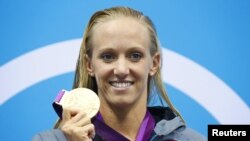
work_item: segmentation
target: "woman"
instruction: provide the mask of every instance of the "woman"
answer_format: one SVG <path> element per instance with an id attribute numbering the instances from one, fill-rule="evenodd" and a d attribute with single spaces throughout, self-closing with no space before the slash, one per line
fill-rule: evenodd
<path id="1" fill-rule="evenodd" d="M 92 119 L 88 118 L 84 112 L 78 109 L 71 108 L 63 109 L 62 119 L 56 124 L 56 129 L 41 133 L 37 135 L 33 138 L 34 141 L 41 140 L 57 140 L 80 141 L 86 141 L 90 140 L 99 141 L 139 141 L 192 140 L 206 140 L 201 135 L 185 126 L 184 121 L 178 111 L 174 108 L 166 94 L 161 78 L 160 70 L 161 58 L 160 50 L 155 28 L 151 20 L 140 12 L 130 8 L 124 7 L 115 7 L 96 12 L 91 18 L 85 32 L 77 64 L 74 84 L 74 88 L 85 87 L 93 90 L 97 93 L 100 100 L 100 109 L 98 114 Z M 155 95 L 159 94 L 170 107 L 147 107 L 147 104 L 150 99 L 150 95 Z"/>

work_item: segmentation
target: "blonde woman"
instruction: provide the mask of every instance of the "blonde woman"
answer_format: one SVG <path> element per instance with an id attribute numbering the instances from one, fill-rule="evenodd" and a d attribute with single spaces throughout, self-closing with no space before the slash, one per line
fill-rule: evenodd
<path id="1" fill-rule="evenodd" d="M 198 133 L 186 126 L 182 117 L 172 104 L 167 95 L 162 82 L 160 70 L 161 64 L 161 55 L 155 27 L 150 19 L 142 13 L 133 9 L 126 7 L 114 7 L 97 12 L 91 18 L 87 26 L 83 39 L 76 68 L 74 84 L 73 88 L 86 87 L 96 92 L 100 100 L 100 109 L 96 116 L 90 119 L 83 110 L 72 108 L 63 109 L 62 119 L 56 124 L 56 128 L 48 131 L 37 134 L 32 141 L 38 141 L 47 140 L 51 141 L 55 140 L 66 141 L 152 141 L 162 141 L 173 140 L 184 141 L 188 140 L 193 141 L 201 141 L 206 139 Z M 158 95 L 167 103 L 168 107 L 148 107 L 148 102 L 152 95 Z"/>

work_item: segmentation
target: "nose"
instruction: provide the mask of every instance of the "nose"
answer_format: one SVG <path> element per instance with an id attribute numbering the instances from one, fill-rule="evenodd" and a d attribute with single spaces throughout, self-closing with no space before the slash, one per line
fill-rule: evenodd
<path id="1" fill-rule="evenodd" d="M 129 65 L 125 58 L 123 57 L 121 58 L 119 58 L 116 62 L 114 69 L 114 75 L 118 77 L 119 79 L 123 79 L 126 78 L 129 73 L 130 69 L 129 71 Z"/>

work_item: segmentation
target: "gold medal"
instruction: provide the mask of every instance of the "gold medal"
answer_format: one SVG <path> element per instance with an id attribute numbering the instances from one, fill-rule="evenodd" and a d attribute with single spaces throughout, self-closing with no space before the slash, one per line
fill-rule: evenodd
<path id="1" fill-rule="evenodd" d="M 62 108 L 67 107 L 76 107 L 81 109 L 85 111 L 89 118 L 91 118 L 95 116 L 99 110 L 100 104 L 99 98 L 95 92 L 89 89 L 85 88 L 77 88 L 70 91 L 63 90 L 57 97 L 55 103 L 54 101 L 53 106 L 57 114 L 58 114 L 60 118 L 62 113 Z"/>

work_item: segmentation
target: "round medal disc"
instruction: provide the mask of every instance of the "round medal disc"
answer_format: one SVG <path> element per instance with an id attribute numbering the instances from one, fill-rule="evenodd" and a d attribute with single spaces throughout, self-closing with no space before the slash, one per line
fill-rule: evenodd
<path id="1" fill-rule="evenodd" d="M 95 92 L 87 88 L 77 88 L 72 90 L 71 90 L 68 95 L 68 99 L 66 103 L 63 104 L 63 106 L 68 107 L 66 106 L 71 106 L 78 107 L 84 110 L 88 116 L 89 117 L 91 118 L 95 116 L 99 110 L 100 104 L 99 98 Z"/>

